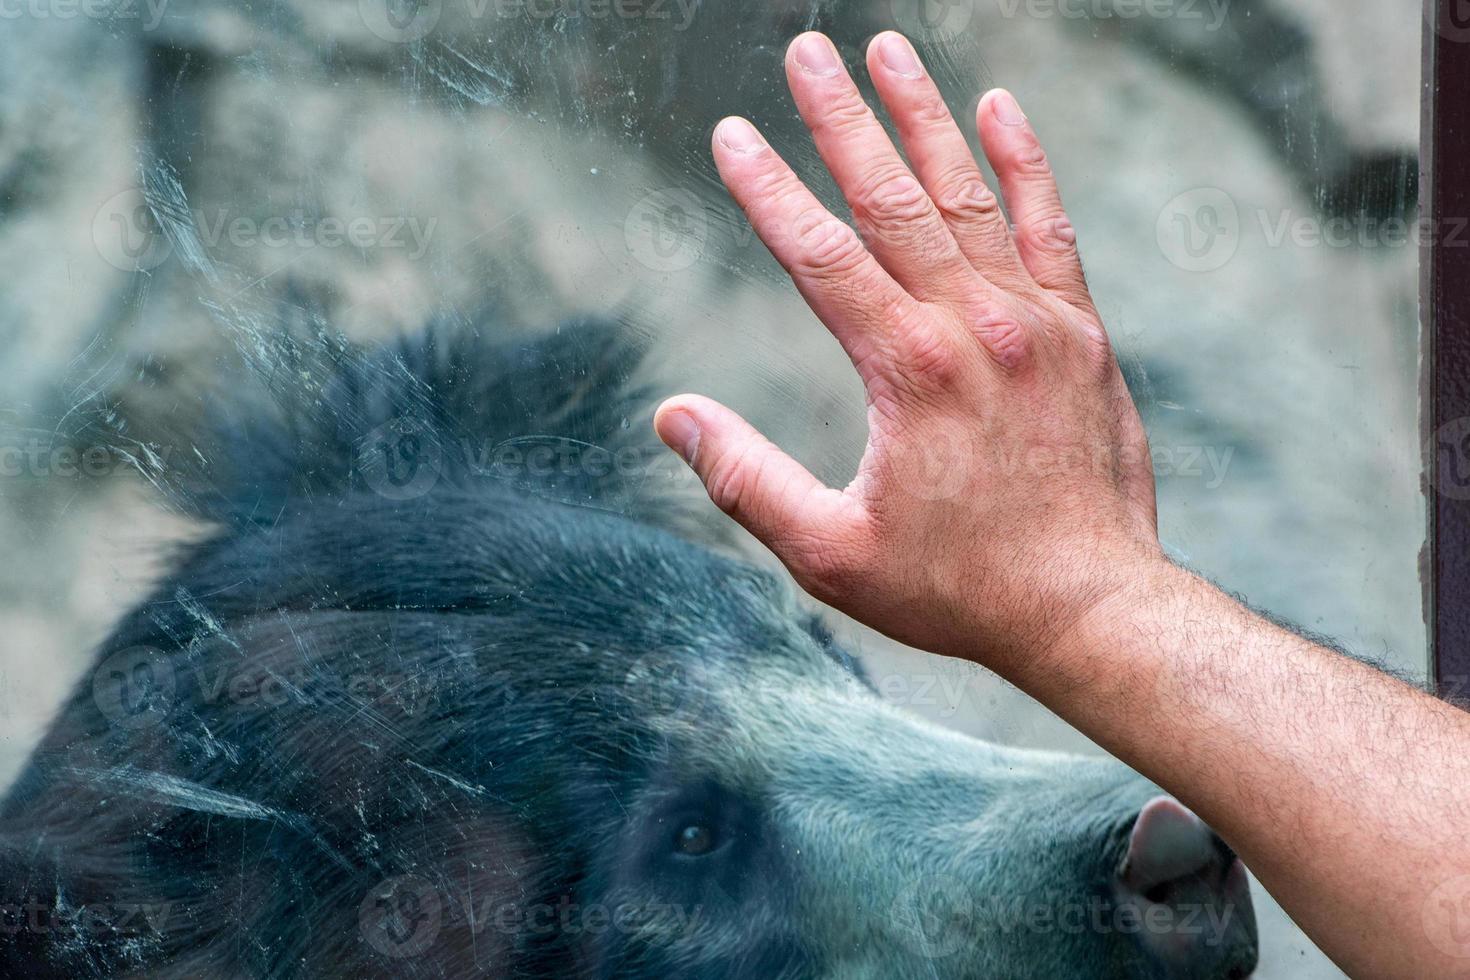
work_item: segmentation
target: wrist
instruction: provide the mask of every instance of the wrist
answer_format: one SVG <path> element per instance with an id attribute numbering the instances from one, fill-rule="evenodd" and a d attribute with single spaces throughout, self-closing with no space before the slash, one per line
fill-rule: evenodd
<path id="1" fill-rule="evenodd" d="M 1142 675 L 1165 665 L 1153 661 L 1167 654 L 1163 643 L 1138 643 L 1139 636 L 1163 634 L 1165 625 L 1177 617 L 1169 608 L 1184 608 L 1197 601 L 1201 590 L 1215 591 L 1206 582 L 1171 561 L 1157 547 L 1098 556 L 1086 578 L 1068 591 L 1068 597 L 1044 618 L 1047 627 L 1015 646 L 999 670 L 1008 680 L 1037 697 L 1056 689 L 1086 689 L 1094 694 L 1121 685 L 1134 686 L 1145 679 Z"/>

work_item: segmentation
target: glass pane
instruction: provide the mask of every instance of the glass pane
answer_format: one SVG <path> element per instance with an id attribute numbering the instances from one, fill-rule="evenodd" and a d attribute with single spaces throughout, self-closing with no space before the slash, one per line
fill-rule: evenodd
<path id="1" fill-rule="evenodd" d="M 984 670 L 900 648 L 828 615 L 833 642 L 762 578 L 708 556 L 710 547 L 776 573 L 774 563 L 712 511 L 680 466 L 645 441 L 658 395 L 693 389 L 727 402 L 832 484 L 849 478 L 864 444 L 862 393 L 849 364 L 721 190 L 706 145 L 722 114 L 749 115 L 833 209 L 843 210 L 783 87 L 782 50 L 800 30 L 827 30 L 859 75 L 866 39 L 895 25 L 911 34 L 967 131 L 979 92 L 995 84 L 1015 90 L 1046 143 L 1080 238 L 1090 279 L 1152 436 L 1164 539 L 1175 556 L 1263 608 L 1421 679 L 1427 667 L 1417 571 L 1424 521 L 1419 486 L 1416 200 L 1421 14 L 1414 0 L 481 0 L 29 0 L 0 6 L 0 332 L 5 384 L 0 400 L 1 780 L 29 772 L 4 811 L 46 847 L 8 856 L 0 923 L 37 892 L 95 908 L 107 923 L 64 950 L 35 928 L 8 949 L 110 972 L 504 975 L 550 961 L 621 976 L 777 976 L 1085 975 L 1097 961 L 1143 971 L 1147 941 L 1107 924 L 1070 932 L 1059 919 L 1097 897 L 1083 878 L 1131 827 L 1148 793 L 1101 812 L 1095 789 L 1124 779 L 1109 762 L 1043 761 L 1014 749 L 1098 750 Z M 1339 975 L 1257 887 L 1262 978 Z M 620 513 L 695 541 L 694 558 L 607 567 Z M 914 840 L 964 827 L 973 874 L 1020 901 L 1005 908 Z M 1193 952 L 1196 975 L 1229 975 L 1239 921 Z M 441 343 L 426 356 L 355 355 L 409 338 L 434 321 Z M 180 573 L 178 545 L 222 533 L 227 543 Z"/>

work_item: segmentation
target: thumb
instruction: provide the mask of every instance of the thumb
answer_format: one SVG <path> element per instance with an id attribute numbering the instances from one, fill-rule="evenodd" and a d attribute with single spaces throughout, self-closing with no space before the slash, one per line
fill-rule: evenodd
<path id="1" fill-rule="evenodd" d="M 659 438 L 685 460 L 700 478 L 713 502 L 770 548 L 797 573 L 811 557 L 801 553 L 803 544 L 840 538 L 840 528 L 850 508 L 848 499 L 840 492 L 825 486 L 800 464 L 776 447 L 736 413 L 711 399 L 696 395 L 682 395 L 666 400 L 655 413 L 654 425 Z"/>

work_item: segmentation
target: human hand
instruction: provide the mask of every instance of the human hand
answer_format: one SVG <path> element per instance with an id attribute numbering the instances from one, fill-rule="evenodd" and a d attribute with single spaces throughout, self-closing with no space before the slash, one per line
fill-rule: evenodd
<path id="1" fill-rule="evenodd" d="M 712 147 L 722 180 L 814 311 L 843 346 L 866 385 L 869 438 L 856 478 L 842 491 L 826 487 L 729 409 L 699 395 L 666 400 L 655 417 L 657 431 L 698 473 L 714 502 L 768 546 L 812 595 L 904 643 L 989 663 L 1041 651 L 1091 609 L 1124 588 L 1141 564 L 1159 561 L 1153 479 L 1145 435 L 1085 282 L 1072 231 L 1041 145 L 1011 95 L 996 89 L 979 102 L 976 126 L 1015 226 L 1011 228 L 938 91 L 905 38 L 889 31 L 875 38 L 867 51 L 867 66 L 913 167 L 906 165 L 822 34 L 804 33 L 786 51 L 787 81 L 818 149 L 849 204 L 860 235 L 825 209 L 747 120 L 727 117 L 716 129 Z"/>

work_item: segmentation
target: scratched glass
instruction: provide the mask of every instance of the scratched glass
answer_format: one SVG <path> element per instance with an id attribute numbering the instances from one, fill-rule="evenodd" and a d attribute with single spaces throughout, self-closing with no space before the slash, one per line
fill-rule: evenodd
<path id="1" fill-rule="evenodd" d="M 313 382 L 272 338 L 336 330 L 368 346 L 439 322 L 515 340 L 574 317 L 602 316 L 656 351 L 657 391 L 699 390 L 727 402 L 832 484 L 847 480 L 864 445 L 862 395 L 852 369 L 721 190 L 706 148 L 714 121 L 731 112 L 752 117 L 827 203 L 843 211 L 784 89 L 781 58 L 788 38 L 810 27 L 828 31 L 861 82 L 865 41 L 890 26 L 909 33 L 968 133 L 978 93 L 995 84 L 1014 90 L 1045 142 L 1079 236 L 1089 278 L 1151 435 L 1164 541 L 1174 555 L 1263 608 L 1419 678 L 1427 671 L 1417 560 L 1424 538 L 1418 427 L 1418 246 L 1428 233 L 1470 240 L 1466 228 L 1426 229 L 1417 221 L 1419 0 L 605 0 L 0 0 L 0 365 L 0 781 L 13 780 L 70 691 L 86 691 L 112 734 L 145 743 L 187 696 L 263 712 L 348 698 L 418 716 L 453 703 L 467 676 L 414 666 L 340 673 L 187 671 L 156 641 L 95 654 L 98 642 L 172 564 L 170 545 L 208 532 L 163 494 L 174 474 L 221 461 L 183 435 L 221 404 L 219 378 Z M 574 910 L 495 901 L 481 908 L 427 867 L 386 867 L 364 891 L 331 897 L 294 878 L 331 972 L 430 976 L 473 933 L 472 966 L 493 975 L 511 951 L 569 936 L 658 935 L 698 928 L 687 902 L 583 903 Z M 495 486 L 554 500 L 576 499 L 588 477 L 619 477 L 602 509 L 630 513 L 655 483 L 699 493 L 664 456 L 533 430 L 443 451 L 422 418 L 398 417 L 362 437 L 357 459 L 316 459 L 323 474 L 340 463 L 388 505 L 413 508 L 465 461 Z M 835 623 L 884 701 L 1002 745 L 1096 751 L 1045 711 L 981 670 L 911 652 Z M 210 813 L 215 827 L 275 822 L 284 834 L 322 834 L 260 800 L 154 772 L 143 755 L 91 775 L 108 793 Z M 940 878 L 896 897 L 891 922 L 917 922 L 908 950 L 932 977 L 963 969 L 965 936 L 923 922 L 988 914 L 979 898 Z M 675 727 L 720 712 L 698 667 L 634 658 L 619 672 L 638 709 Z M 93 903 L 91 924 L 32 917 L 102 947 L 121 936 L 146 946 L 192 910 L 137 898 Z M 1262 978 L 1339 976 L 1257 889 Z M 749 697 L 806 717 L 835 703 L 755 676 Z M 529 342 L 508 389 L 530 398 L 561 375 Z M 515 676 L 479 671 L 477 712 L 525 703 Z M 22 892 L 0 894 L 0 945 L 34 940 Z M 845 937 L 766 966 L 814 976 L 814 962 L 879 940 Z M 488 785 L 415 758 L 425 784 L 478 801 Z M 304 969 L 272 938 L 273 959 L 240 955 L 244 976 Z M 719 846 L 697 821 L 678 831 L 680 854 L 698 856 Z M 311 861 L 371 864 L 381 852 L 364 839 L 357 850 L 323 849 Z M 1050 917 L 1027 938 L 1040 955 L 1073 941 Z M 200 961 L 170 960 L 182 975 L 225 971 L 199 935 Z M 241 837 L 190 839 L 239 868 Z M 500 927 L 465 933 L 466 909 L 507 913 Z M 609 941 L 600 967 L 638 977 L 638 966 Z M 806 938 L 789 893 L 765 903 Z M 204 618 L 209 604 L 173 593 L 156 600 Z M 717 537 L 722 520 L 696 504 L 692 525 Z M 525 892 L 492 875 L 478 883 L 499 899 Z M 945 447 L 934 447 L 933 494 L 944 494 Z M 627 430 L 646 425 L 653 393 L 628 413 Z"/>

